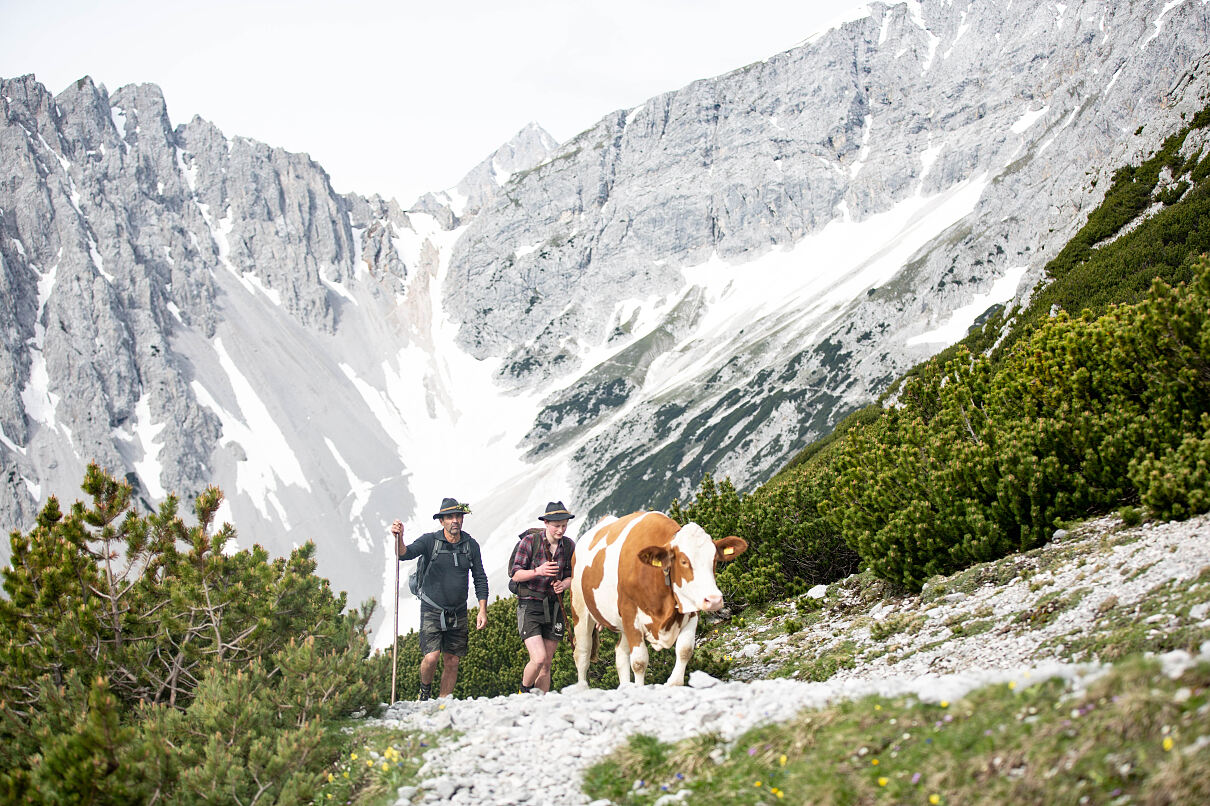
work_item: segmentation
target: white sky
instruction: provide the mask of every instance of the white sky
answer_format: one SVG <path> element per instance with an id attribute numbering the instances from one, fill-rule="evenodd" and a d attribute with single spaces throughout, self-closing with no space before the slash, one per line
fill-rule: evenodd
<path id="1" fill-rule="evenodd" d="M 0 0 L 0 76 L 7 79 L 32 72 L 54 94 L 85 74 L 112 91 L 128 83 L 155 83 L 163 90 L 174 125 L 198 115 L 216 124 L 228 136 L 241 135 L 311 156 L 328 170 L 336 191 L 394 196 L 407 206 L 422 192 L 447 188 L 529 122 L 537 122 L 562 143 L 615 109 L 632 107 L 657 94 L 749 64 L 789 48 L 840 21 L 861 16 L 866 0 L 568 0 L 428 2 L 365 0 L 279 2 L 215 0 L 206 3 L 141 0 Z"/>

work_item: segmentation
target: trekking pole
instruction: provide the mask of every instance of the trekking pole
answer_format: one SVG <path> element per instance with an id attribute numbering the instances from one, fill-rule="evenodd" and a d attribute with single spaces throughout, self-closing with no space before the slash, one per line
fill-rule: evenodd
<path id="1" fill-rule="evenodd" d="M 400 573 L 399 569 L 400 561 L 397 555 L 395 562 L 395 593 L 392 656 L 391 702 L 392 706 L 396 701 L 397 657 L 398 623 L 399 591 L 400 586 L 399 577 Z M 398 536 L 394 536 L 398 542 Z"/>

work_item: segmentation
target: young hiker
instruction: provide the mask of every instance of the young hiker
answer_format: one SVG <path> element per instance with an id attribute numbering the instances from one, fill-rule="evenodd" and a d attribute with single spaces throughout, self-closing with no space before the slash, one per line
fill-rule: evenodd
<path id="1" fill-rule="evenodd" d="M 462 527 L 464 516 L 470 512 L 469 507 L 453 498 L 445 498 L 433 518 L 440 521 L 441 530 L 423 534 L 409 545 L 403 541 L 403 522 L 395 520 L 390 529 L 396 537 L 397 555 L 400 561 L 421 557 L 418 595 L 421 600 L 419 642 L 422 658 L 420 666 L 420 700 L 432 699 L 432 685 L 439 657 L 443 664 L 439 696 L 451 696 L 456 683 L 460 660 L 467 652 L 469 629 L 467 615 L 468 575 L 473 580 L 478 609 L 476 628 L 482 630 L 487 622 L 488 581 L 482 562 L 480 546 Z"/>
<path id="2" fill-rule="evenodd" d="M 546 511 L 537 518 L 544 523 L 544 529 L 530 529 L 520 537 L 510 569 L 510 577 L 518 586 L 518 629 L 529 655 L 529 661 L 523 671 L 521 690 L 527 692 L 537 689 L 543 692 L 549 692 L 551 668 L 556 648 L 565 632 L 566 622 L 562 595 L 571 585 L 571 558 L 575 544 L 564 535 L 573 516 L 560 501 L 547 503 Z"/>

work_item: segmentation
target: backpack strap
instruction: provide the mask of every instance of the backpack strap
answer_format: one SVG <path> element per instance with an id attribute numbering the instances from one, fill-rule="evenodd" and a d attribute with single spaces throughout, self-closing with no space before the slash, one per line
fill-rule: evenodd
<path id="1" fill-rule="evenodd" d="M 533 570 L 536 566 L 539 547 L 538 539 L 542 534 L 542 530 L 536 528 L 532 528 L 521 534 L 518 542 L 528 536 L 531 540 L 531 547 L 529 564 L 527 570 Z M 532 597 L 539 595 L 525 583 L 518 582 L 516 595 L 519 597 L 524 596 Z"/>
<path id="2" fill-rule="evenodd" d="M 560 580 L 570 568 L 571 555 L 574 548 L 574 544 L 569 537 L 563 536 L 560 543 L 561 547 Z M 539 545 L 538 541 L 539 537 L 545 537 L 541 529 L 532 529 L 522 535 L 522 540 L 527 533 L 533 541 L 529 567 L 530 571 L 536 567 Z M 517 595 L 538 596 L 537 592 L 532 590 L 524 583 L 517 583 L 518 587 Z M 541 597 L 544 599 L 558 597 L 556 593 Z"/>
<path id="3" fill-rule="evenodd" d="M 445 609 L 436 603 L 424 590 L 424 583 L 430 568 L 437 558 L 443 546 L 447 542 L 443 537 L 439 536 L 434 539 L 429 559 L 420 573 L 418 584 L 418 598 L 423 602 L 434 608 L 442 611 L 442 628 L 445 629 L 445 619 L 444 615 Z M 469 542 L 461 538 L 454 548 L 446 553 L 460 553 L 469 558 Z"/>

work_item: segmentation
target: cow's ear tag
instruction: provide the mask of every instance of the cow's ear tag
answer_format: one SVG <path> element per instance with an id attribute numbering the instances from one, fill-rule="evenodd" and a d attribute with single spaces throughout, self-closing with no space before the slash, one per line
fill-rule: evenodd
<path id="1" fill-rule="evenodd" d="M 734 553 L 734 548 L 732 547 L 728 547 L 723 550 L 724 557 L 730 555 Z"/>
<path id="2" fill-rule="evenodd" d="M 650 564 L 656 567 L 662 567 L 662 565 L 661 561 L 657 560 L 652 560 Z"/>

